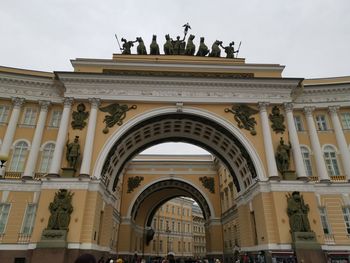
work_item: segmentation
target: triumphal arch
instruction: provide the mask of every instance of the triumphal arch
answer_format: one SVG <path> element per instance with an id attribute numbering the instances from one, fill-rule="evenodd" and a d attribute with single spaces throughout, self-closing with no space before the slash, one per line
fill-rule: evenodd
<path id="1" fill-rule="evenodd" d="M 350 161 L 350 78 L 311 79 L 281 77 L 284 66 L 277 64 L 251 64 L 240 58 L 231 58 L 167 54 L 137 55 L 125 54 L 113 54 L 112 59 L 87 59 L 79 58 L 72 60 L 73 71 L 42 72 L 0 67 L 0 136 L 1 140 L 0 223 L 0 262 L 72 262 L 80 253 L 89 252 L 98 257 L 121 257 L 127 260 L 136 252 L 145 257 L 164 256 L 169 250 L 156 255 L 154 247 L 159 245 L 152 223 L 156 212 L 169 200 L 181 196 L 192 198 L 201 208 L 205 224 L 206 258 L 219 258 L 227 262 L 247 254 L 253 258 L 263 254 L 265 262 L 297 258 L 306 262 L 324 262 L 328 259 L 348 259 L 350 240 L 350 201 L 349 197 Z M 165 142 L 184 142 L 199 146 L 211 153 L 212 157 L 188 156 L 143 156 L 138 154 L 147 148 Z M 184 246 L 179 240 L 179 247 L 172 249 L 176 257 L 181 254 L 181 249 L 191 250 L 192 244 Z"/>

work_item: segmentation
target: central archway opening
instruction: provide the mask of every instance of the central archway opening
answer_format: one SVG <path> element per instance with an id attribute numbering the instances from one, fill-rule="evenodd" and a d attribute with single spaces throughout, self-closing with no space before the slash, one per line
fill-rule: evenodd
<path id="1" fill-rule="evenodd" d="M 108 188 L 115 191 L 120 177 L 129 161 L 135 156 L 144 150 L 158 144 L 169 142 L 183 142 L 192 144 L 202 148 L 209 152 L 223 163 L 227 168 L 233 178 L 233 182 L 238 192 L 250 185 L 257 174 L 253 160 L 247 150 L 242 143 L 231 131 L 214 121 L 204 117 L 191 114 L 181 113 L 171 113 L 145 119 L 136 124 L 119 136 L 117 140 L 110 149 L 101 171 L 101 179 Z"/>

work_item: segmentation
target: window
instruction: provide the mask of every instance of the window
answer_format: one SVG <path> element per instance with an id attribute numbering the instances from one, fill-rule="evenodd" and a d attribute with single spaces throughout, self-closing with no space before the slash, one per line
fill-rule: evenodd
<path id="1" fill-rule="evenodd" d="M 163 230 L 163 219 L 160 219 L 160 223 L 159 230 Z"/>
<path id="2" fill-rule="evenodd" d="M 178 215 L 180 215 L 180 207 L 178 207 L 177 211 L 178 209 Z"/>
<path id="3" fill-rule="evenodd" d="M 35 216 L 36 206 L 35 204 L 28 204 L 27 207 L 24 218 L 24 221 L 22 227 L 22 234 L 31 234 L 33 229 Z"/>
<path id="4" fill-rule="evenodd" d="M 169 210 L 169 205 L 166 205 L 166 211 L 168 214 Z"/>
<path id="5" fill-rule="evenodd" d="M 154 219 L 153 222 L 153 229 L 156 230 L 157 228 L 157 219 Z"/>
<path id="6" fill-rule="evenodd" d="M 177 231 L 180 232 L 181 230 L 181 226 L 180 222 L 178 222 Z"/>
<path id="7" fill-rule="evenodd" d="M 330 234 L 330 230 L 327 218 L 326 209 L 325 207 L 320 207 L 319 209 L 320 213 L 321 221 L 323 229 L 324 234 Z"/>
<path id="8" fill-rule="evenodd" d="M 305 171 L 307 176 L 312 176 L 312 168 L 310 154 L 309 150 L 305 147 L 301 147 L 301 151 L 303 159 L 304 167 L 305 167 Z"/>
<path id="9" fill-rule="evenodd" d="M 46 144 L 42 152 L 41 157 L 41 162 L 39 171 L 43 173 L 47 173 L 48 172 L 52 161 L 55 145 L 54 143 L 50 143 Z"/>
<path id="10" fill-rule="evenodd" d="M 156 249 L 156 240 L 153 240 L 153 250 L 155 253 Z"/>
<path id="11" fill-rule="evenodd" d="M 188 242 L 188 252 L 191 252 L 191 244 L 192 243 Z"/>
<path id="12" fill-rule="evenodd" d="M 62 114 L 62 111 L 58 110 L 54 110 L 52 113 L 50 123 L 50 125 L 48 126 L 53 127 L 59 127 L 60 122 Z"/>
<path id="13" fill-rule="evenodd" d="M 175 229 L 175 223 L 176 222 L 172 221 L 172 230 L 174 233 Z"/>
<path id="14" fill-rule="evenodd" d="M 0 108 L 0 123 L 5 123 L 7 121 L 9 110 L 9 106 L 1 105 Z"/>
<path id="15" fill-rule="evenodd" d="M 166 230 L 169 230 L 169 222 L 170 221 L 166 220 Z"/>
<path id="16" fill-rule="evenodd" d="M 341 116 L 341 120 L 343 128 L 344 129 L 350 129 L 350 113 L 342 113 Z"/>
<path id="17" fill-rule="evenodd" d="M 172 214 L 176 213 L 175 212 L 175 206 L 172 206 Z"/>
<path id="18" fill-rule="evenodd" d="M 14 148 L 11 160 L 11 162 L 9 170 L 12 171 L 19 172 L 23 172 L 25 163 L 25 161 L 28 149 L 28 145 L 26 142 L 22 141 L 16 144 Z"/>
<path id="19" fill-rule="evenodd" d="M 36 118 L 36 114 L 37 110 L 34 108 L 25 108 L 25 111 L 23 120 L 22 124 L 27 125 L 31 125 L 31 126 L 35 125 Z"/>
<path id="20" fill-rule="evenodd" d="M 7 222 L 8 217 L 10 208 L 10 204 L 8 203 L 0 203 L 0 234 L 4 233 Z"/>
<path id="21" fill-rule="evenodd" d="M 336 153 L 333 147 L 331 146 L 326 146 L 324 149 L 324 156 L 328 174 L 330 175 L 328 176 L 336 176 L 340 175 L 340 173 L 337 160 Z"/>
<path id="22" fill-rule="evenodd" d="M 347 234 L 349 235 L 350 233 L 350 207 L 343 207 L 342 211 L 343 210 L 344 219 L 346 227 Z"/>
<path id="23" fill-rule="evenodd" d="M 178 252 L 181 252 L 181 241 L 178 241 Z"/>
<path id="24" fill-rule="evenodd" d="M 297 115 L 295 117 L 294 115 L 294 120 L 295 126 L 297 131 L 302 131 L 304 130 L 301 118 L 301 116 Z"/>
<path id="25" fill-rule="evenodd" d="M 326 131 L 328 129 L 326 121 L 326 119 L 325 115 L 317 115 L 316 118 L 316 124 L 319 131 Z"/>
<path id="26" fill-rule="evenodd" d="M 159 251 L 162 252 L 163 250 L 163 242 L 161 239 L 159 242 Z"/>

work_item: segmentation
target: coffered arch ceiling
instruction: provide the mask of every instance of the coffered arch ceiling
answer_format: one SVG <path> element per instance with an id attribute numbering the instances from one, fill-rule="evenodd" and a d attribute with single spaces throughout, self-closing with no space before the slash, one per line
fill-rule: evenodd
<path id="1" fill-rule="evenodd" d="M 203 217 L 208 221 L 214 213 L 212 205 L 209 204 L 210 200 L 207 200 L 200 191 L 190 184 L 184 181 L 175 180 L 171 179 L 172 180 L 163 180 L 155 183 L 149 186 L 140 193 L 133 204 L 131 211 L 131 218 L 134 222 L 138 224 L 147 226 L 151 226 L 153 217 L 157 211 L 163 204 L 172 199 L 178 197 L 182 196 L 191 198 L 197 202 L 201 209 L 203 213 Z"/>
<path id="2" fill-rule="evenodd" d="M 165 142 L 184 142 L 196 145 L 203 148 L 222 161 L 230 173 L 233 178 L 233 181 L 238 192 L 247 187 L 252 183 L 257 174 L 254 164 L 251 157 L 243 145 L 234 134 L 218 123 L 205 117 L 187 113 L 169 113 L 144 119 L 130 128 L 121 136 L 116 141 L 110 149 L 105 159 L 101 173 L 101 178 L 106 187 L 114 191 L 126 165 L 135 155 L 148 148 L 157 144 Z"/>

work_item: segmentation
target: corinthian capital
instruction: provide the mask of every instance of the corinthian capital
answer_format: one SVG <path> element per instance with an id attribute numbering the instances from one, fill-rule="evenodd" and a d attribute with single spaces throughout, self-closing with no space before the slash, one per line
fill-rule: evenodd
<path id="1" fill-rule="evenodd" d="M 64 107 L 70 107 L 71 106 L 73 102 L 73 98 L 69 97 L 65 97 L 67 98 L 64 98 Z"/>
<path id="2" fill-rule="evenodd" d="M 331 115 L 332 114 L 336 115 L 340 107 L 335 105 L 336 106 L 329 106 L 328 111 Z"/>
<path id="3" fill-rule="evenodd" d="M 23 98 L 18 97 L 14 97 L 13 99 L 12 97 L 12 101 L 14 105 L 14 108 L 21 108 L 25 101 L 25 99 Z"/>
<path id="4" fill-rule="evenodd" d="M 293 103 L 289 102 L 288 103 L 284 103 L 284 107 L 286 112 L 292 112 L 293 110 L 293 105 L 294 107 Z"/>
<path id="5" fill-rule="evenodd" d="M 307 117 L 312 116 L 312 112 L 314 111 L 315 107 L 307 106 L 308 107 L 304 107 L 304 112 Z"/>
<path id="6" fill-rule="evenodd" d="M 48 111 L 49 105 L 50 107 L 50 102 L 48 101 L 39 101 L 39 104 L 41 108 L 39 109 L 42 111 Z"/>
<path id="7" fill-rule="evenodd" d="M 100 99 L 96 98 L 90 98 L 89 101 L 91 103 L 91 107 L 94 108 L 98 108 L 100 104 Z"/>
<path id="8" fill-rule="evenodd" d="M 259 110 L 262 111 L 266 111 L 269 104 L 269 102 L 259 102 L 258 105 Z"/>

